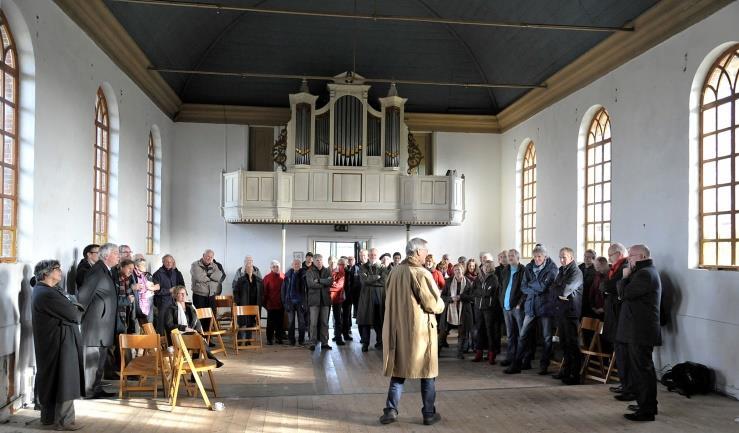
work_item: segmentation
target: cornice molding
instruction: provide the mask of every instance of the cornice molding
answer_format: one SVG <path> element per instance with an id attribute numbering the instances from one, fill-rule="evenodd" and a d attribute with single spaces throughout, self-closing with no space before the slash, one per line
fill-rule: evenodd
<path id="1" fill-rule="evenodd" d="M 418 113 L 405 112 L 405 121 L 410 131 L 456 132 L 481 133 L 500 133 L 497 117 L 492 115 L 474 115 L 452 114 Z"/>
<path id="2" fill-rule="evenodd" d="M 533 89 L 498 114 L 498 120 L 501 131 L 505 132 L 539 112 L 596 80 L 681 31 L 731 3 L 734 0 L 662 0 L 634 20 L 635 32 L 616 32 L 546 80 L 547 87 L 543 89 Z"/>
<path id="3" fill-rule="evenodd" d="M 57 5 L 68 16 L 96 43 L 117 66 L 121 68 L 160 109 L 172 119 L 182 103 L 178 96 L 162 77 L 159 73 L 148 69 L 151 64 L 148 58 L 108 8 L 102 0 L 54 0 Z"/>
<path id="4" fill-rule="evenodd" d="M 233 124 L 241 124 L 259 126 L 281 126 L 286 125 L 290 118 L 290 109 L 278 107 L 263 107 L 205 104 L 197 104 L 183 103 L 174 118 L 175 122 Z"/>

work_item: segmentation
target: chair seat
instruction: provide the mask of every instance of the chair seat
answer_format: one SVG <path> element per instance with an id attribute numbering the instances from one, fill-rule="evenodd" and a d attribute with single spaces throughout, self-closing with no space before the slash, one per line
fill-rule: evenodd
<path id="1" fill-rule="evenodd" d="M 201 371 L 214 370 L 216 367 L 216 361 L 211 359 L 199 359 L 195 358 L 197 359 L 192 359 L 192 362 L 196 371 Z M 186 362 L 182 367 L 186 370 L 190 370 L 189 366 Z"/>
<path id="2" fill-rule="evenodd" d="M 227 331 L 221 330 L 217 331 L 211 331 L 203 332 L 202 335 L 204 336 L 208 336 L 225 335 Z"/>

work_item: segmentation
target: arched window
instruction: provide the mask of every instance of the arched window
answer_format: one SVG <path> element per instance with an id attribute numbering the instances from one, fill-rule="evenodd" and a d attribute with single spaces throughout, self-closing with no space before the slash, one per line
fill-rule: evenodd
<path id="1" fill-rule="evenodd" d="M 2 157 L 0 163 L 2 182 L 2 189 L 0 196 L 2 200 L 2 220 L 0 228 L 0 261 L 9 262 L 15 261 L 17 257 L 17 222 L 19 165 L 18 152 L 18 128 L 19 74 L 17 53 L 13 37 L 4 14 L 0 10 L 0 36 L 2 40 L 2 60 L 0 64 L 2 71 L 0 90 L 0 112 L 2 116 L 0 132 L 2 136 Z"/>
<path id="2" fill-rule="evenodd" d="M 611 242 L 611 125 L 609 115 L 605 109 L 601 108 L 595 114 L 588 130 L 585 154 L 585 202 L 585 248 L 595 250 L 598 255 L 607 257 L 607 250 Z"/>
<path id="3" fill-rule="evenodd" d="M 710 268 L 731 268 L 739 266 L 739 249 L 736 219 L 739 215 L 739 143 L 739 89 L 737 85 L 739 70 L 739 45 L 735 45 L 720 56 L 709 71 L 704 83 L 700 108 L 700 156 L 699 175 L 700 195 L 699 199 L 700 219 L 700 266 Z"/>
<path id="4" fill-rule="evenodd" d="M 152 255 L 154 252 L 154 212 L 155 204 L 154 200 L 155 192 L 155 152 L 154 139 L 152 134 L 150 131 L 148 142 L 147 169 L 147 184 L 146 188 L 147 206 L 147 225 L 146 248 L 147 254 Z"/>
<path id="5" fill-rule="evenodd" d="M 522 242 L 521 247 L 521 257 L 528 258 L 532 257 L 532 251 L 536 241 L 536 182 L 537 178 L 536 171 L 536 156 L 535 147 L 533 142 L 529 142 L 526 148 L 522 164 L 521 175 L 521 238 Z"/>
<path id="6" fill-rule="evenodd" d="M 109 166 L 110 158 L 110 126 L 108 106 L 102 87 L 98 89 L 95 110 L 95 143 L 94 147 L 95 151 L 94 174 L 94 195 L 93 242 L 99 244 L 107 242 L 108 235 L 109 211 L 109 188 L 110 170 Z"/>

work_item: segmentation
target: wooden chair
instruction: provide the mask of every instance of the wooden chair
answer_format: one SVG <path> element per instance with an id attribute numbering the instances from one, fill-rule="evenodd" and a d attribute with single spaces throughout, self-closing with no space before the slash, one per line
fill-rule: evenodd
<path id="1" fill-rule="evenodd" d="M 594 318 L 584 317 L 581 323 L 581 330 L 592 332 L 592 337 L 589 343 L 583 342 L 580 348 L 580 352 L 584 355 L 584 359 L 580 373 L 583 379 L 591 379 L 605 384 L 613 377 L 615 381 L 618 381 L 617 371 L 614 367 L 615 363 L 615 352 L 609 354 L 602 351 L 600 337 L 603 331 L 603 323 L 599 320 Z M 607 363 L 603 362 L 607 359 Z M 585 334 L 582 331 L 581 335 Z"/>
<path id="2" fill-rule="evenodd" d="M 158 335 L 152 323 L 146 323 L 141 326 L 142 333 L 145 335 L 157 335 L 159 338 L 161 351 L 163 371 L 165 379 L 168 383 L 168 379 L 171 375 L 172 359 L 172 353 L 169 352 L 168 347 L 168 341 L 166 336 Z M 169 388 L 168 386 L 164 388 L 166 394 L 168 394 Z"/>
<path id="3" fill-rule="evenodd" d="M 203 319 L 209 319 L 209 329 L 203 331 L 202 335 L 206 338 L 206 341 L 209 345 L 213 336 L 217 340 L 216 347 L 210 350 L 212 354 L 223 353 L 227 357 L 227 352 L 222 337 L 227 331 L 219 329 L 218 321 L 214 318 L 213 310 L 207 307 L 205 308 L 199 308 L 196 310 L 198 319 L 203 323 Z"/>
<path id="4" fill-rule="evenodd" d="M 216 310 L 216 314 L 219 327 L 222 330 L 226 330 L 231 329 L 232 325 L 232 308 L 234 304 L 234 300 L 232 295 L 220 295 L 215 297 Z"/>
<path id="5" fill-rule="evenodd" d="M 162 380 L 162 389 L 166 391 L 166 383 L 164 375 L 164 368 L 161 353 L 160 341 L 157 335 L 145 335 L 119 334 L 119 346 L 121 360 L 119 386 L 119 398 L 123 400 L 125 393 L 133 391 L 153 391 L 153 397 L 156 398 L 158 389 L 157 376 Z M 131 359 L 126 365 L 126 351 L 130 349 L 142 349 L 146 350 L 147 354 Z M 137 386 L 129 386 L 127 376 L 138 376 L 139 380 Z M 151 378 L 151 385 L 145 385 L 144 383 L 147 378 Z"/>
<path id="6" fill-rule="evenodd" d="M 232 315 L 233 320 L 231 329 L 234 349 L 237 355 L 239 349 L 263 349 L 261 332 L 260 311 L 260 307 L 256 305 L 250 305 L 248 306 L 233 306 Z M 240 326 L 238 322 L 241 317 L 247 318 L 254 317 L 255 323 L 253 326 Z M 251 338 L 239 338 L 238 334 L 241 332 L 251 332 Z"/>
<path id="7" fill-rule="evenodd" d="M 176 405 L 179 390 L 180 382 L 187 379 L 187 373 L 191 374 L 195 381 L 195 386 L 203 399 L 207 408 L 212 410 L 212 405 L 203 384 L 200 374 L 204 372 L 208 373 L 214 396 L 217 396 L 216 389 L 216 385 L 212 374 L 216 367 L 216 361 L 206 358 L 205 346 L 203 338 L 198 334 L 182 334 L 179 330 L 175 329 L 171 331 L 171 337 L 175 348 L 172 375 L 170 382 L 170 400 L 173 410 Z M 196 350 L 200 352 L 200 357 L 193 359 L 190 350 Z M 189 394 L 191 391 L 191 385 L 186 382 L 184 382 Z"/>

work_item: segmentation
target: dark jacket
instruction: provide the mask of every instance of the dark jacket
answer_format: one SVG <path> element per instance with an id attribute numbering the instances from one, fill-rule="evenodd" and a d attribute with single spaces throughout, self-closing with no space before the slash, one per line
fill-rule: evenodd
<path id="1" fill-rule="evenodd" d="M 554 317 L 555 312 L 555 308 L 550 288 L 557 274 L 557 268 L 551 258 L 547 257 L 538 276 L 534 272 L 534 264 L 533 259 L 525 268 L 525 274 L 521 286 L 522 291 L 526 296 L 525 305 L 525 314 L 531 316 Z"/>
<path id="2" fill-rule="evenodd" d="M 513 276 L 513 280 L 511 285 L 510 304 L 511 309 L 514 309 L 519 306 L 522 306 L 525 300 L 525 296 L 521 290 L 521 284 L 523 280 L 523 276 L 525 273 L 525 266 L 519 263 L 516 273 Z M 505 307 L 505 296 L 509 281 L 511 278 L 511 265 L 506 265 L 501 275 L 501 281 L 499 301 L 502 309 Z"/>
<path id="3" fill-rule="evenodd" d="M 186 301 L 185 312 L 188 324 L 187 326 L 178 324 L 178 308 L 176 302 L 174 302 L 166 309 L 164 320 L 167 338 L 171 346 L 171 332 L 173 329 L 177 329 L 181 332 L 185 331 L 187 327 L 191 328 L 199 333 L 203 332 L 202 326 L 197 316 L 197 312 L 192 304 Z"/>
<path id="4" fill-rule="evenodd" d="M 618 268 L 606 279 L 600 287 L 604 296 L 604 326 L 603 335 L 605 339 L 611 342 L 615 342 L 621 306 L 621 301 L 618 297 L 617 288 L 617 284 L 623 277 L 623 271 L 628 265 L 628 260 L 624 259 Z"/>
<path id="5" fill-rule="evenodd" d="M 381 315 L 384 310 L 385 292 L 385 287 L 387 276 L 387 269 L 379 263 L 371 264 L 368 262 L 361 266 L 360 273 L 360 278 L 362 282 L 361 291 L 359 297 L 357 316 L 357 325 L 374 325 L 373 320 L 375 308 L 379 308 Z"/>
<path id="6" fill-rule="evenodd" d="M 59 287 L 52 287 L 40 282 L 35 285 L 32 294 L 32 323 L 37 369 L 35 387 L 39 401 L 42 405 L 71 400 L 81 397 L 85 390 L 83 360 L 83 343 L 79 328 L 84 306 L 67 297 Z"/>
<path id="7" fill-rule="evenodd" d="M 500 308 L 499 300 L 500 294 L 500 289 L 499 276 L 496 272 L 492 272 L 486 275 L 484 280 L 478 280 L 474 285 L 474 308 L 477 310 L 499 310 Z"/>
<path id="8" fill-rule="evenodd" d="M 300 270 L 296 271 L 291 268 L 285 274 L 285 278 L 282 285 L 281 292 L 281 300 L 286 309 L 293 305 L 303 304 L 305 301 L 305 283 L 304 270 L 301 268 Z"/>
<path id="9" fill-rule="evenodd" d="M 617 341 L 642 346 L 654 346 L 661 345 L 660 313 L 661 289 L 661 282 L 660 277 L 651 259 L 636 262 L 633 274 L 617 283 L 617 289 L 622 302 L 616 338 Z"/>
<path id="10" fill-rule="evenodd" d="M 360 265 L 355 263 L 355 265 L 351 266 L 347 266 L 346 275 L 346 283 L 345 287 L 347 299 L 352 301 L 353 303 L 358 301 L 361 290 Z"/>
<path id="11" fill-rule="evenodd" d="M 591 312 L 593 307 L 591 306 L 589 294 L 590 289 L 593 285 L 597 273 L 594 264 L 588 267 L 587 267 L 583 261 L 578 267 L 583 275 L 583 291 L 582 302 L 581 317 L 585 315 L 592 314 Z"/>
<path id="12" fill-rule="evenodd" d="M 92 268 L 92 266 L 86 258 L 83 258 L 79 263 L 76 268 L 76 272 L 75 279 L 77 289 L 83 285 L 85 278 L 87 274 Z"/>
<path id="13" fill-rule="evenodd" d="M 500 265 L 500 264 L 494 268 L 494 272 L 498 278 L 499 284 L 502 288 L 503 284 L 503 274 L 505 270 L 508 267 L 505 265 Z M 481 264 L 481 266 L 483 265 L 485 264 Z"/>
<path id="14" fill-rule="evenodd" d="M 254 273 L 252 276 L 252 280 L 249 280 L 248 275 L 243 275 L 237 282 L 233 294 L 235 304 L 240 306 L 249 305 L 257 305 L 261 307 L 263 298 L 263 279 Z"/>
<path id="15" fill-rule="evenodd" d="M 100 259 L 92 268 L 85 279 L 85 281 L 78 291 L 78 301 L 86 309 L 81 320 L 81 329 L 84 345 L 90 347 L 104 347 L 113 345 L 116 326 L 117 312 L 117 298 L 116 287 L 111 274 L 104 262 Z"/>
<path id="16" fill-rule="evenodd" d="M 155 299 L 160 299 L 165 304 L 169 304 L 173 303 L 171 293 L 171 289 L 176 286 L 180 285 L 184 286 L 185 284 L 182 273 L 176 268 L 168 270 L 161 266 L 153 275 L 153 282 L 160 285 L 160 290 L 154 293 Z"/>
<path id="17" fill-rule="evenodd" d="M 306 272 L 305 276 L 307 288 L 307 306 L 322 306 L 327 307 L 331 306 L 330 293 L 330 288 L 333 282 L 330 270 L 325 266 L 319 270 L 316 266 L 311 266 Z"/>
<path id="18" fill-rule="evenodd" d="M 583 282 L 583 275 L 574 259 L 569 265 L 561 266 L 558 271 L 557 275 L 551 289 L 555 297 L 556 312 L 559 317 L 575 318 L 579 319 L 581 314 L 582 304 Z M 568 299 L 566 301 L 559 298 L 560 296 Z"/>

